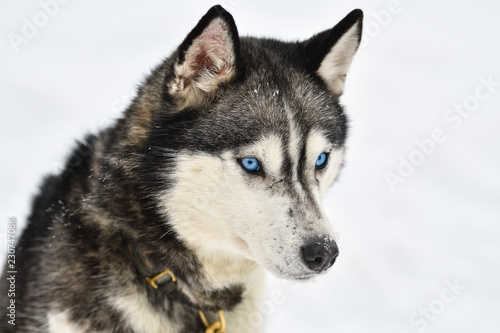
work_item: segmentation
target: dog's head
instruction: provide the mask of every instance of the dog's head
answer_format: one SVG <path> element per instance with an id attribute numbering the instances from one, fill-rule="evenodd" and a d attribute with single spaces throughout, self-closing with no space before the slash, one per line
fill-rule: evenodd
<path id="1" fill-rule="evenodd" d="M 278 276 L 291 279 L 305 279 L 328 269 L 336 259 L 338 250 L 331 225 L 322 207 L 322 196 L 335 179 L 341 166 L 347 127 L 346 118 L 337 100 L 343 90 L 346 73 L 361 40 L 362 11 L 356 9 L 334 27 L 303 42 L 287 43 L 269 39 L 239 38 L 232 16 L 219 6 L 215 6 L 205 15 L 172 56 L 154 72 L 141 90 L 135 112 L 156 109 L 147 122 L 151 132 L 146 140 L 150 151 L 148 175 L 157 184 L 166 184 L 155 197 L 156 204 L 168 224 L 182 241 L 195 251 L 213 256 L 241 256 L 256 262 Z M 137 130 L 137 140 L 142 140 L 141 131 Z M 137 114 L 136 119 L 149 119 Z"/>

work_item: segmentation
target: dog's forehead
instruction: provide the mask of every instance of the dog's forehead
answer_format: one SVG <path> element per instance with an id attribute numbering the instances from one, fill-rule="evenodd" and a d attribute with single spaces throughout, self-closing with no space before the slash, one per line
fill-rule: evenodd
<path id="1" fill-rule="evenodd" d="M 217 104 L 208 120 L 221 126 L 220 131 L 233 131 L 235 135 L 239 135 L 247 139 L 273 135 L 288 138 L 293 135 L 302 136 L 301 141 L 312 131 L 322 132 L 333 143 L 341 145 L 345 137 L 345 126 L 346 120 L 341 107 L 336 100 L 331 97 L 328 92 L 307 76 L 290 70 L 286 80 L 277 80 L 263 74 L 256 78 L 252 78 L 228 91 Z"/>

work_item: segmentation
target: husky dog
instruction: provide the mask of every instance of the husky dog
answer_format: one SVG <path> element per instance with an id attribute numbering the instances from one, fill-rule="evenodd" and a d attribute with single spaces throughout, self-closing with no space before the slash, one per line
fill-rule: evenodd
<path id="1" fill-rule="evenodd" d="M 7 298 L 10 275 L 2 276 L 1 332 L 172 332 L 219 332 L 240 333 L 260 331 L 258 316 L 266 270 L 279 277 L 292 280 L 306 280 L 326 271 L 332 266 L 339 253 L 332 228 L 321 204 L 323 195 L 335 179 L 341 167 L 347 128 L 346 117 L 339 102 L 348 68 L 360 42 L 363 13 L 355 9 L 337 25 L 302 42 L 283 42 L 271 39 L 240 38 L 232 16 L 220 6 L 214 6 L 201 20 L 172 55 L 152 71 L 123 116 L 113 126 L 87 138 L 75 148 L 61 174 L 46 178 L 16 249 L 15 297 Z"/>

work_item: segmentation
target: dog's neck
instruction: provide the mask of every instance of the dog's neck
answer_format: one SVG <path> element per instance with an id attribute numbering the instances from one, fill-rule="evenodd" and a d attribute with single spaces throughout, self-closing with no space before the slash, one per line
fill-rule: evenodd
<path id="1" fill-rule="evenodd" d="M 166 252 L 153 252 L 143 246 L 129 242 L 124 242 L 131 266 L 137 274 L 137 279 L 146 289 L 153 302 L 162 302 L 166 298 L 192 308 L 213 311 L 220 310 L 231 310 L 242 301 L 245 290 L 253 285 L 256 277 L 260 273 L 259 267 L 256 263 L 237 255 L 232 255 L 222 252 L 212 252 L 202 255 L 190 250 L 184 249 L 180 250 L 171 248 Z M 158 289 L 152 286 L 151 279 L 168 270 L 172 275 L 165 275 L 158 280 Z M 171 277 L 175 276 L 175 283 Z"/>
<path id="2" fill-rule="evenodd" d="M 230 253 L 222 250 L 214 250 L 210 251 L 206 250 L 196 250 L 196 256 L 202 266 L 203 274 L 209 283 L 218 288 L 223 288 L 232 285 L 245 283 L 250 275 L 257 269 L 260 267 L 257 263 L 237 254 Z"/>

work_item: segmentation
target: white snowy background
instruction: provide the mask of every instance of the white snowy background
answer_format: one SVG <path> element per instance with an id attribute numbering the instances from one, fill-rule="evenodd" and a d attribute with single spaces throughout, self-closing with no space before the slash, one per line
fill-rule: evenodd
<path id="1" fill-rule="evenodd" d="M 260 314 L 254 314 L 254 320 L 264 320 L 266 332 L 392 333 L 435 332 L 500 332 L 500 41 L 500 3 L 493 1 L 368 0 L 306 1 L 224 0 L 220 3 L 233 14 L 241 34 L 281 38 L 287 40 L 304 39 L 335 24 L 355 7 L 365 11 L 364 43 L 353 62 L 342 101 L 350 117 L 351 125 L 346 165 L 339 180 L 326 197 L 325 205 L 339 235 L 341 255 L 331 271 L 314 282 L 297 285 L 270 277 L 268 297 Z M 48 1 L 2 1 L 0 5 L 0 108 L 1 115 L 0 224 L 1 254 L 5 253 L 8 217 L 18 218 L 20 228 L 25 223 L 31 200 L 44 174 L 58 171 L 76 139 L 110 123 L 125 107 L 145 74 L 173 50 L 215 1 L 68 1 L 48 16 L 43 14 Z M 15 34 L 21 37 L 27 21 L 40 25 L 16 51 L 9 39 Z M 389 173 L 402 179 L 391 187 L 386 178 Z M 439 142 L 430 145 L 434 133 L 439 133 Z M 453 111 L 462 108 L 462 115 Z"/>

